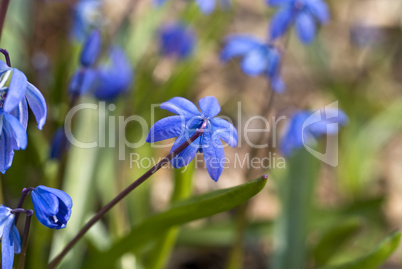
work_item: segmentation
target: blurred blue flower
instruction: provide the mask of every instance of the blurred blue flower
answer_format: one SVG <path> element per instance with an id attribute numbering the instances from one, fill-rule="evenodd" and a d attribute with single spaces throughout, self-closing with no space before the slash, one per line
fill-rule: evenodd
<path id="1" fill-rule="evenodd" d="M 109 56 L 109 63 L 103 64 L 98 67 L 97 72 L 97 81 L 96 85 L 94 89 L 94 96 L 100 100 L 108 101 L 112 101 L 122 94 L 126 92 L 129 88 L 134 78 L 134 72 L 130 62 L 127 56 L 124 52 L 120 47 L 115 46 L 110 49 Z"/>
<path id="2" fill-rule="evenodd" d="M 102 63 L 98 67 L 84 68 L 86 67 L 81 68 L 75 72 L 70 82 L 69 87 L 70 94 L 76 94 L 80 95 L 92 92 L 97 99 L 107 101 L 112 101 L 128 90 L 134 78 L 134 72 L 127 56 L 120 47 L 115 46 L 110 49 L 107 61 Z"/>
<path id="3" fill-rule="evenodd" d="M 98 58 L 99 53 L 101 48 L 101 35 L 99 31 L 97 30 L 93 30 L 86 40 L 82 49 L 80 57 L 80 62 L 83 67 L 89 67 L 93 65 L 96 61 Z"/>
<path id="4" fill-rule="evenodd" d="M 58 128 L 53 136 L 51 144 L 50 153 L 50 158 L 52 159 L 56 159 L 60 160 L 62 157 L 64 153 L 69 146 L 70 144 L 67 138 L 63 127 L 59 127 L 61 128 Z"/>
<path id="5" fill-rule="evenodd" d="M 14 254 L 19 254 L 21 250 L 21 242 L 19 234 L 14 222 L 15 216 L 11 211 L 11 209 L 0 204 L 0 234 L 2 245 L 2 269 L 12 269 L 14 260 Z"/>
<path id="6" fill-rule="evenodd" d="M 285 157 L 289 157 L 293 151 L 306 145 L 308 146 L 315 143 L 316 139 L 324 135 L 333 135 L 337 134 L 340 126 L 347 124 L 348 118 L 342 110 L 336 109 L 329 109 L 327 108 L 316 111 L 300 111 L 296 113 L 291 117 L 281 141 L 280 146 L 280 150 Z"/>
<path id="7" fill-rule="evenodd" d="M 68 221 L 71 215 L 71 209 L 73 205 L 71 197 L 66 193 L 60 190 L 40 185 L 31 191 L 31 199 L 35 210 L 35 214 L 37 217 L 40 223 L 49 228 L 58 229 L 65 228 Z"/>
<path id="8" fill-rule="evenodd" d="M 194 0 L 200 9 L 202 13 L 206 14 L 210 14 L 215 10 L 217 3 L 215 2 L 219 1 L 220 4 L 222 8 L 226 8 L 230 6 L 231 4 L 231 0 Z M 167 0 L 155 0 L 153 1 L 156 6 L 160 6 L 164 4 Z"/>
<path id="9" fill-rule="evenodd" d="M 312 42 L 316 34 L 316 21 L 322 24 L 324 24 L 328 22 L 330 16 L 327 4 L 322 0 L 266 0 L 267 4 L 274 7 L 279 7 L 279 11 L 272 18 L 270 26 L 270 37 L 273 39 L 283 36 L 290 26 L 294 23 L 298 37 L 305 44 Z"/>
<path id="10" fill-rule="evenodd" d="M 94 28 L 100 28 L 103 24 L 104 16 L 102 16 L 101 8 L 102 4 L 102 0 L 81 0 L 77 2 L 74 8 L 74 15 L 72 29 L 72 34 L 71 32 L 72 37 L 81 42 L 85 39 L 90 31 Z"/>
<path id="11" fill-rule="evenodd" d="M 35 86 L 28 82 L 26 77 L 22 72 L 15 68 L 8 67 L 4 62 L 0 61 L 0 172 L 4 173 L 11 165 L 14 154 L 14 150 L 25 149 L 27 145 L 27 135 L 26 131 L 28 119 L 28 108 L 27 101 L 36 118 L 38 125 L 41 130 L 46 120 L 47 110 L 46 103 L 43 96 Z"/>
<path id="12" fill-rule="evenodd" d="M 285 86 L 280 76 L 280 68 L 281 56 L 279 50 L 274 46 L 270 44 L 264 43 L 253 37 L 245 35 L 234 35 L 227 38 L 225 46 L 221 53 L 221 57 L 222 61 L 226 62 L 231 59 L 237 57 L 243 57 L 241 64 L 242 71 L 250 76 L 256 76 L 264 73 L 270 80 L 271 86 L 275 92 L 284 92 Z"/>
<path id="13" fill-rule="evenodd" d="M 161 104 L 161 108 L 169 111 L 178 115 L 164 118 L 155 123 L 151 128 L 146 140 L 149 143 L 157 142 L 171 138 L 178 137 L 173 145 L 171 152 L 177 148 L 193 135 L 196 131 L 202 125 L 204 120 L 207 120 L 207 125 L 203 134 L 174 158 L 170 161 L 175 168 L 180 168 L 189 164 L 195 156 L 197 152 L 202 152 L 204 157 L 208 173 L 214 181 L 218 180 L 223 170 L 225 158 L 222 140 L 232 147 L 236 147 L 238 142 L 238 137 L 236 128 L 230 123 L 223 119 L 215 117 L 220 111 L 219 103 L 215 97 L 210 96 L 199 99 L 199 106 L 202 112 L 202 114 L 193 103 L 186 99 L 181 97 L 175 97 Z"/>
<path id="14" fill-rule="evenodd" d="M 196 39 L 195 34 L 191 28 L 181 23 L 174 23 L 163 26 L 160 31 L 159 40 L 160 50 L 163 55 L 168 56 L 175 56 L 181 59 L 189 57 L 193 52 L 195 47 Z"/>

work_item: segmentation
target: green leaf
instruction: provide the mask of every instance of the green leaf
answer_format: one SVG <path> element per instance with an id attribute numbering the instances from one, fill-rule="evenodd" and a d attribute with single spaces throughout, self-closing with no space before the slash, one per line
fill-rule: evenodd
<path id="1" fill-rule="evenodd" d="M 138 251 L 142 246 L 156 238 L 165 232 L 170 228 L 174 226 L 183 224 L 194 220 L 204 218 L 222 212 L 229 210 L 245 202 L 262 190 L 266 183 L 267 177 L 262 177 L 257 179 L 235 187 L 219 190 L 178 202 L 171 208 L 166 211 L 156 215 L 152 216 L 133 228 L 130 233 L 119 241 L 108 251 L 94 257 L 90 258 L 83 268 L 109 268 L 114 265 L 115 261 L 126 252 L 133 251 Z"/>
<path id="2" fill-rule="evenodd" d="M 339 223 L 323 235 L 313 251 L 313 254 L 315 259 L 316 265 L 321 266 L 325 264 L 349 239 L 359 231 L 362 226 L 361 221 L 357 218 L 352 218 L 339 224 Z"/>
<path id="3" fill-rule="evenodd" d="M 401 237 L 401 233 L 398 231 L 389 236 L 380 243 L 372 252 L 367 255 L 360 258 L 354 261 L 344 264 L 338 266 L 321 268 L 322 269 L 376 269 L 385 262 L 396 249 L 400 242 Z"/>

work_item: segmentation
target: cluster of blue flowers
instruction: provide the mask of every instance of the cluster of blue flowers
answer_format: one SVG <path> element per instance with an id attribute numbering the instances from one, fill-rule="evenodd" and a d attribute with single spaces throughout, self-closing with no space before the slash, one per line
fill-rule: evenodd
<path id="1" fill-rule="evenodd" d="M 24 197 L 30 193 L 36 216 L 40 223 L 45 226 L 54 229 L 58 229 L 65 228 L 68 220 L 70 219 L 72 206 L 72 200 L 70 196 L 64 192 L 60 190 L 43 186 L 37 186 L 39 187 L 24 189 L 23 194 Z M 0 236 L 2 243 L 2 269 L 13 269 L 14 254 L 19 254 L 21 250 L 21 241 L 19 233 L 15 223 L 16 215 L 24 212 L 28 214 L 33 211 L 26 211 L 20 208 L 14 209 L 1 205 L 0 206 Z"/>

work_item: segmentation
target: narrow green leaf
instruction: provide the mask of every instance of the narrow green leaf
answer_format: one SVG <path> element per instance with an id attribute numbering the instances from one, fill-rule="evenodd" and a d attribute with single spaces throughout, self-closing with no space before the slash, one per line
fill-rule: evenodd
<path id="1" fill-rule="evenodd" d="M 362 226 L 361 221 L 356 218 L 352 218 L 339 224 L 332 228 L 323 235 L 318 243 L 314 248 L 313 253 L 316 265 L 319 266 L 325 265 L 330 258 L 354 235 L 359 231 Z"/>
<path id="2" fill-rule="evenodd" d="M 398 231 L 389 236 L 380 243 L 371 253 L 356 260 L 348 263 L 337 266 L 331 267 L 326 267 L 321 269 L 376 269 L 385 262 L 396 249 L 400 242 L 401 237 L 401 233 Z"/>
<path id="3" fill-rule="evenodd" d="M 130 233 L 119 241 L 108 251 L 89 259 L 83 268 L 110 268 L 120 256 L 129 251 L 138 251 L 142 246 L 156 238 L 173 226 L 180 225 L 194 220 L 204 218 L 222 212 L 226 211 L 242 204 L 262 190 L 266 183 L 267 177 L 262 177 L 257 179 L 235 187 L 226 189 L 219 190 L 178 202 L 170 209 L 157 215 L 152 216 L 133 228 Z"/>

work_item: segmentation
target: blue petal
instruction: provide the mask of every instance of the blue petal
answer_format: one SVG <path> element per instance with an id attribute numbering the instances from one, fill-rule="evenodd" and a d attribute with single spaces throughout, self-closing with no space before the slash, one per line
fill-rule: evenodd
<path id="1" fill-rule="evenodd" d="M 13 110 L 14 108 L 18 106 L 18 105 L 25 96 L 26 89 L 27 85 L 28 82 L 26 77 L 22 72 L 17 69 L 14 68 L 8 92 L 7 91 L 7 96 L 4 105 L 4 111 L 9 112 Z"/>
<path id="2" fill-rule="evenodd" d="M 282 36 L 288 29 L 292 21 L 293 17 L 293 12 L 291 8 L 284 8 L 280 10 L 273 16 L 273 17 L 270 24 L 270 35 L 271 39 L 275 39 Z"/>
<path id="3" fill-rule="evenodd" d="M 271 78 L 275 76 L 279 73 L 280 61 L 281 59 L 279 51 L 274 47 L 272 47 L 269 52 L 269 62 L 267 70 L 267 76 L 271 77 Z"/>
<path id="4" fill-rule="evenodd" d="M 2 205 L 0 205 L 0 238 L 3 235 L 4 231 L 4 229 L 6 225 L 8 219 L 12 213 L 10 211 L 12 210 L 8 207 L 6 207 Z"/>
<path id="5" fill-rule="evenodd" d="M 223 146 L 219 139 L 213 139 L 211 130 L 210 128 L 205 130 L 204 134 L 202 136 L 202 150 L 207 170 L 210 176 L 214 181 L 218 181 L 219 178 L 223 170 L 225 162 L 225 158 Z"/>
<path id="6" fill-rule="evenodd" d="M 281 5 L 285 5 L 290 3 L 294 0 L 266 0 L 266 4 L 272 7 L 276 7 Z"/>
<path id="7" fill-rule="evenodd" d="M 27 129 L 28 119 L 28 107 L 26 99 L 22 99 L 22 100 L 18 106 L 9 113 L 11 115 L 18 119 L 18 120 L 24 128 L 25 129 Z"/>
<path id="8" fill-rule="evenodd" d="M 218 100 L 213 96 L 206 96 L 208 97 L 201 98 L 199 101 L 199 106 L 204 116 L 205 116 L 209 118 L 216 117 L 214 116 L 218 115 L 221 109 Z"/>
<path id="9" fill-rule="evenodd" d="M 254 49 L 257 48 L 263 44 L 258 40 L 250 36 L 242 35 L 234 35 L 229 37 L 226 40 L 226 44 L 224 48 L 221 53 L 221 57 L 222 61 L 227 61 L 233 58 L 238 56 L 242 56 Z"/>
<path id="10" fill-rule="evenodd" d="M 232 147 L 236 147 L 238 143 L 238 134 L 236 128 L 229 122 L 223 119 L 219 118 L 213 118 L 211 120 L 213 131 L 213 136 L 217 136 L 220 140 L 221 139 Z"/>
<path id="11" fill-rule="evenodd" d="M 280 146 L 280 150 L 285 157 L 287 157 L 291 155 L 293 151 L 299 148 L 303 147 L 303 125 L 307 118 L 313 114 L 308 111 L 301 111 L 296 113 L 291 117 L 286 129 L 284 135 L 281 140 Z"/>
<path id="12" fill-rule="evenodd" d="M 162 119 L 158 121 L 152 126 L 146 139 L 146 142 L 150 143 L 164 140 L 179 136 L 181 134 L 182 134 L 185 128 L 186 124 L 186 117 L 180 116 L 171 116 Z"/>
<path id="13" fill-rule="evenodd" d="M 38 125 L 38 129 L 42 129 L 46 121 L 47 111 L 46 101 L 41 93 L 35 86 L 28 82 L 28 85 L 26 93 L 26 98 L 32 111 L 34 114 Z"/>
<path id="14" fill-rule="evenodd" d="M 14 241 L 11 237 L 12 228 L 14 224 L 14 215 L 11 215 L 7 220 L 6 224 L 3 231 L 2 238 L 2 269 L 12 269 L 14 260 Z"/>
<path id="15" fill-rule="evenodd" d="M 15 139 L 16 140 L 18 149 L 25 149 L 27 145 L 27 134 L 25 129 L 17 119 L 13 116 L 8 114 L 9 113 L 5 113 L 4 112 L 3 117 L 4 115 L 3 128 L 8 129 L 12 132 Z"/>
<path id="16" fill-rule="evenodd" d="M 61 159 L 64 153 L 69 146 L 70 145 L 65 133 L 64 128 L 60 127 L 61 128 L 58 128 L 54 135 L 51 143 L 50 156 L 51 159 Z"/>
<path id="17" fill-rule="evenodd" d="M 109 56 L 111 61 L 111 64 L 107 66 L 101 66 L 98 75 L 98 82 L 94 90 L 94 94 L 97 99 L 108 101 L 112 101 L 122 94 L 126 92 L 129 88 L 134 76 L 134 73 L 130 62 L 129 61 L 127 56 L 121 48 L 117 47 L 113 47 L 109 52 Z"/>
<path id="18" fill-rule="evenodd" d="M 89 37 L 87 39 L 84 45 L 83 49 L 81 53 L 80 60 L 81 64 L 85 67 L 89 67 L 93 65 L 96 61 L 98 57 L 101 47 L 101 35 L 99 31 L 97 30 L 93 30 Z"/>
<path id="19" fill-rule="evenodd" d="M 216 2 L 215 4 L 215 1 L 217 0 L 196 0 L 196 2 L 200 9 L 202 13 L 207 14 L 207 15 L 212 13 L 215 9 Z"/>
<path id="20" fill-rule="evenodd" d="M 328 22 L 330 18 L 329 10 L 327 5 L 324 1 L 320 0 L 307 0 L 307 8 L 320 22 L 324 24 Z"/>
<path id="21" fill-rule="evenodd" d="M 182 59 L 189 57 L 193 52 L 195 48 L 196 41 L 196 37 L 194 31 L 188 26 L 182 23 L 171 23 L 163 26 L 160 31 L 159 40 L 160 50 L 163 55 L 170 56 L 176 56 Z"/>
<path id="22" fill-rule="evenodd" d="M 19 232 L 15 225 L 13 225 L 11 235 L 14 246 L 14 253 L 19 254 L 21 251 L 21 241 L 20 237 Z"/>
<path id="23" fill-rule="evenodd" d="M 178 115 L 191 116 L 199 115 L 201 114 L 198 110 L 196 106 L 190 101 L 182 97 L 175 97 L 166 102 L 162 103 L 160 107 Z"/>
<path id="24" fill-rule="evenodd" d="M 261 49 L 256 49 L 247 54 L 244 58 L 241 64 L 242 69 L 244 73 L 248 75 L 253 76 L 259 75 L 265 71 L 267 69 L 268 65 L 268 57 L 265 50 Z"/>
<path id="25" fill-rule="evenodd" d="M 4 174 L 8 168 L 12 167 L 11 166 L 14 154 L 14 149 L 18 148 L 12 136 L 6 129 L 7 128 L 3 128 L 0 137 L 0 172 Z"/>
<path id="26" fill-rule="evenodd" d="M 195 156 L 200 148 L 200 145 L 201 139 L 199 136 L 196 140 L 181 152 L 174 158 L 171 160 L 171 164 L 176 168 L 180 168 L 185 166 L 188 165 Z M 186 132 L 177 138 L 171 150 L 172 153 L 175 149 L 176 149 L 187 140 L 195 133 L 187 132 Z"/>
<path id="27" fill-rule="evenodd" d="M 61 190 L 40 185 L 35 189 L 37 189 L 44 193 L 46 192 L 50 193 L 54 195 L 66 205 L 66 207 L 70 208 L 73 206 L 73 202 L 70 196 L 65 192 Z"/>
<path id="28" fill-rule="evenodd" d="M 93 89 L 96 85 L 98 81 L 98 73 L 96 70 L 92 69 L 78 69 L 74 74 L 70 81 L 69 88 L 69 93 L 73 95 L 75 94 L 80 95 L 84 94 L 89 91 Z"/>
<path id="29" fill-rule="evenodd" d="M 316 27 L 314 21 L 314 19 L 308 14 L 304 12 L 302 12 L 297 16 L 295 25 L 296 29 L 296 31 L 300 40 L 305 44 L 311 43 L 313 40 L 316 34 Z"/>
<path id="30" fill-rule="evenodd" d="M 46 222 L 49 216 L 52 216 L 57 214 L 59 206 L 59 202 L 56 196 L 51 193 L 48 192 L 40 189 L 41 188 L 36 188 L 31 192 L 31 196 L 32 202 L 34 206 L 35 212 L 38 217 L 40 220 L 39 216 L 46 219 Z"/>
<path id="31" fill-rule="evenodd" d="M 6 63 L 1 60 L 0 61 L 0 75 L 5 72 L 11 69 Z"/>

